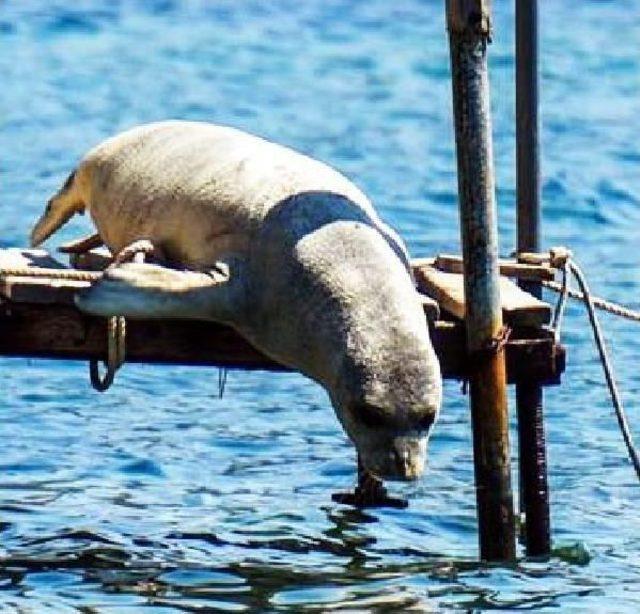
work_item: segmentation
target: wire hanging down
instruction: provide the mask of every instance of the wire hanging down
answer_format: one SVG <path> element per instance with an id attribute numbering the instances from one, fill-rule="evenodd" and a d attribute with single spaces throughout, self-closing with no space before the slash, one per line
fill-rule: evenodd
<path id="1" fill-rule="evenodd" d="M 225 367 L 220 367 L 218 371 L 218 393 L 219 399 L 223 398 L 227 380 L 228 373 L 228 369 Z"/>

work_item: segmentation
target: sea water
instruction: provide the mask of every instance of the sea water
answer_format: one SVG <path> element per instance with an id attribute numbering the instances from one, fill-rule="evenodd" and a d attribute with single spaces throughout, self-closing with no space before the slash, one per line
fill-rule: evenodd
<path id="1" fill-rule="evenodd" d="M 636 612 L 640 609 L 640 489 L 624 452 L 582 307 L 570 304 L 562 335 L 570 353 L 562 386 L 545 391 L 554 556 L 544 563 L 520 559 L 513 567 L 478 565 L 472 450 L 468 403 L 457 382 L 446 383 L 442 415 L 432 438 L 428 474 L 416 484 L 391 484 L 392 493 L 409 499 L 409 510 L 357 510 L 331 503 L 331 494 L 354 484 L 354 455 L 322 389 L 298 375 L 230 372 L 224 398 L 218 399 L 217 373 L 214 369 L 125 365 L 112 389 L 102 395 L 90 389 L 86 363 L 0 359 L 0 610 L 24 612 L 243 611 L 285 612 L 351 610 L 366 612 L 519 609 Z M 214 0 L 5 0 L 0 6 L 0 247 L 25 245 L 31 224 L 85 150 L 105 137 L 139 123 L 172 117 L 230 124 L 296 148 L 337 167 L 369 194 L 384 218 L 402 234 L 414 256 L 460 251 L 449 66 L 443 2 L 432 0 L 367 1 Z M 544 245 L 567 244 L 582 263 L 595 292 L 638 308 L 640 296 L 640 12 L 633 0 L 541 2 Z M 493 119 L 501 252 L 507 254 L 514 248 L 514 2 L 494 1 L 495 37 L 490 49 Z M 632 426 L 640 438 L 639 330 L 636 323 L 602 317 Z M 52 247 L 91 230 L 86 219 L 78 218 L 48 243 Z"/>

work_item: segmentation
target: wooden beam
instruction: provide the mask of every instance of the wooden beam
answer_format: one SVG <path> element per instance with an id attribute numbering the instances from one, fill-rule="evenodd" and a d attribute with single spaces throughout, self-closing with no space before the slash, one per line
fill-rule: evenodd
<path id="1" fill-rule="evenodd" d="M 551 281 L 555 279 L 555 271 L 548 266 L 521 263 L 514 260 L 500 259 L 499 264 L 500 274 L 505 277 L 514 278 L 521 280 L 528 280 L 539 281 L 544 280 Z M 412 266 L 414 270 L 418 267 L 428 265 L 444 272 L 452 273 L 463 274 L 463 260 L 461 256 L 445 254 L 440 254 L 435 258 L 412 259 Z"/>
<path id="2" fill-rule="evenodd" d="M 436 300 L 442 308 L 461 320 L 465 318 L 466 309 L 464 281 L 463 275 L 455 273 L 446 273 L 429 266 L 423 266 L 414 268 L 414 274 L 420 291 Z M 499 281 L 500 297 L 504 322 L 510 327 L 529 326 L 541 326 L 550 322 L 551 316 L 551 306 L 522 290 L 510 280 L 500 276 Z"/>
<path id="3" fill-rule="evenodd" d="M 105 248 L 96 248 L 80 254 L 70 250 L 70 260 L 74 268 L 70 270 L 41 250 L 0 250 L 0 296 L 15 303 L 74 305 L 75 294 L 80 290 L 89 286 L 91 282 L 86 280 L 60 279 L 61 276 L 73 276 L 76 270 L 81 278 L 83 271 L 97 274 L 111 263 L 110 252 Z M 440 316 L 440 309 L 438 303 L 428 295 L 418 292 L 418 296 L 429 323 L 438 320 Z M 25 269 L 25 272 L 38 272 L 38 276 L 28 276 L 14 273 L 20 269 Z M 3 274 L 2 270 L 9 271 L 13 270 L 14 274 Z M 73 242 L 70 247 L 74 247 L 79 242 Z"/>
<path id="4" fill-rule="evenodd" d="M 233 330 L 225 326 L 213 323 L 192 321 L 149 320 L 141 321 L 127 320 L 126 360 L 132 362 L 222 366 L 249 369 L 283 370 L 283 367 L 256 350 Z M 86 316 L 73 307 L 61 305 L 54 306 L 42 304 L 17 304 L 4 306 L 4 315 L 0 317 L 0 355 L 83 360 L 104 358 L 107 354 L 107 332 L 106 319 Z"/>
<path id="5" fill-rule="evenodd" d="M 216 323 L 174 320 L 127 320 L 126 361 L 163 364 L 202 365 L 244 369 L 289 370 L 254 348 L 231 328 Z M 81 360 L 105 358 L 107 352 L 105 319 L 87 316 L 70 306 L 39 304 L 6 304 L 0 307 L 0 354 L 5 356 Z M 552 335 L 545 331 L 533 331 L 533 338 L 518 337 L 516 333 L 506 346 L 507 374 L 511 383 L 521 380 L 537 381 L 545 385 L 558 384 L 565 365 L 564 349 L 555 343 Z M 431 336 L 445 378 L 462 379 L 468 376 L 469 363 L 466 348 L 464 326 L 459 323 L 439 321 L 431 325 Z"/>
<path id="6" fill-rule="evenodd" d="M 216 366 L 244 369 L 261 369 L 280 371 L 288 369 L 260 352 L 229 327 L 214 323 L 177 320 L 127 320 L 127 362 Z M 73 307 L 62 305 L 6 304 L 0 307 L 0 355 L 75 360 L 104 359 L 107 351 L 107 329 L 105 320 L 84 315 Z M 537 331 L 538 336 L 530 338 L 512 338 L 507 345 L 507 375 L 511 383 L 521 380 L 538 381 L 546 385 L 558 384 L 564 369 L 564 349 L 556 344 L 549 333 Z M 451 322 L 436 322 L 431 329 L 431 336 L 442 367 L 443 376 L 450 379 L 463 379 L 468 376 L 469 364 L 465 346 L 464 325 Z"/>

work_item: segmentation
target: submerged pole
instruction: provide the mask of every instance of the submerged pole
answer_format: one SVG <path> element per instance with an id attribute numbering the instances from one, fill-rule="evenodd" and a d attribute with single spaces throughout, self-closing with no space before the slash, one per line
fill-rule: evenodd
<path id="1" fill-rule="evenodd" d="M 541 201 L 540 184 L 539 111 L 538 24 L 538 0 L 516 0 L 516 140 L 517 162 L 517 251 L 522 252 L 540 252 Z M 524 536 L 527 554 L 531 556 L 544 556 L 550 554 L 551 544 L 546 451 L 543 416 L 543 389 L 537 382 L 520 382 L 516 387 L 519 443 L 520 495 L 520 512 L 524 519 Z M 520 282 L 521 287 L 541 299 L 542 285 L 538 282 Z"/>
<path id="2" fill-rule="evenodd" d="M 464 267 L 467 345 L 470 366 L 469 370 L 470 398 L 473 432 L 477 507 L 481 559 L 491 561 L 503 561 L 515 558 L 515 540 L 508 430 L 508 419 L 503 326 L 499 290 L 498 246 L 487 57 L 487 48 L 491 35 L 490 0 L 446 0 L 450 47 L 458 174 L 458 185 Z"/>

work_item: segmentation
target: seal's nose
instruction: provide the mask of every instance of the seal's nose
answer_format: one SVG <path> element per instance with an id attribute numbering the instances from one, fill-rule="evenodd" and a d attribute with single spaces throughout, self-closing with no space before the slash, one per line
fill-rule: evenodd
<path id="1" fill-rule="evenodd" d="M 422 475 L 426 461 L 426 455 L 423 451 L 418 443 L 404 438 L 397 438 L 389 452 L 390 467 L 396 476 L 396 479 L 405 480 L 416 480 Z"/>
<path id="2" fill-rule="evenodd" d="M 409 454 L 408 450 L 403 449 L 393 448 L 392 455 L 393 461 L 397 470 L 398 474 L 403 475 L 407 475 L 410 469 Z"/>

